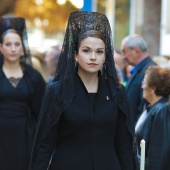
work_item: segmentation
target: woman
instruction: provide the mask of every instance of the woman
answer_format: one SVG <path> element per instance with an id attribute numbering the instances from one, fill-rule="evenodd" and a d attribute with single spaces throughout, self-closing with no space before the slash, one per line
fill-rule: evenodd
<path id="1" fill-rule="evenodd" d="M 137 123 L 135 128 L 138 144 L 139 153 L 138 157 L 140 158 L 140 142 L 143 138 L 146 142 L 146 150 L 145 154 L 146 158 L 146 162 L 145 166 L 146 170 L 170 170 L 170 134 L 170 107 L 169 103 L 170 85 L 170 71 L 165 69 L 158 66 L 150 66 L 146 72 L 142 83 L 143 93 L 143 97 L 148 101 L 150 105 L 146 108 L 140 117 Z"/>
<path id="2" fill-rule="evenodd" d="M 29 65 L 25 63 L 30 63 L 30 57 L 27 42 L 25 28 L 25 20 L 22 18 L 0 18 L 0 56 L 1 60 L 0 65 L 0 127 L 0 170 L 9 170 L 13 169 L 18 170 L 24 170 L 28 169 L 28 165 L 32 146 L 35 128 L 35 124 L 38 116 L 43 95 L 45 91 L 45 82 L 41 75 Z"/>
<path id="3" fill-rule="evenodd" d="M 76 11 L 70 14 L 64 41 L 57 69 L 57 73 L 52 83 L 48 87 L 43 102 L 32 154 L 30 166 L 30 170 L 47 170 L 48 165 L 50 170 L 126 170 L 134 170 L 134 157 L 132 144 L 133 142 L 133 130 L 131 127 L 125 93 L 123 86 L 119 84 L 116 75 L 113 59 L 113 51 L 110 25 L 106 16 L 95 12 Z"/>

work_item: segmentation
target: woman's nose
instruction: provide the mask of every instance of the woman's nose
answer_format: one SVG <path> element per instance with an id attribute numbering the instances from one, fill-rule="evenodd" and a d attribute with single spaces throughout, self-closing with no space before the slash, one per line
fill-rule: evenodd
<path id="1" fill-rule="evenodd" d="M 16 49 L 15 45 L 12 45 L 11 48 L 12 51 L 15 51 Z"/>
<path id="2" fill-rule="evenodd" d="M 95 58 L 96 60 L 96 56 L 94 52 L 92 52 L 90 56 L 90 58 L 94 60 Z"/>

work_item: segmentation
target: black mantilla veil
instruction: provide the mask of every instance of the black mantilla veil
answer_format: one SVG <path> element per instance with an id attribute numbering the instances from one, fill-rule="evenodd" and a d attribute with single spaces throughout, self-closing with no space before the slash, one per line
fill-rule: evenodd
<path id="1" fill-rule="evenodd" d="M 31 56 L 28 43 L 28 39 L 27 35 L 25 19 L 20 17 L 0 17 L 0 43 L 2 43 L 2 36 L 6 33 L 11 31 L 9 30 L 15 30 L 20 36 L 22 40 L 23 46 L 24 54 L 21 58 L 21 64 L 22 62 L 27 64 L 32 65 L 31 58 Z M 0 57 L 1 63 L 3 62 L 3 58 L 2 53 L 0 53 Z"/>
<path id="2" fill-rule="evenodd" d="M 55 77 L 52 83 L 48 85 L 46 91 L 42 105 L 37 128 L 32 154 L 29 170 L 33 169 L 32 168 L 32 164 L 36 158 L 36 152 L 41 143 L 50 133 L 53 129 L 53 127 L 58 126 L 59 119 L 62 113 L 71 103 L 74 96 L 74 83 L 73 81 L 75 73 L 75 51 L 77 43 L 77 39 L 80 34 L 86 31 L 91 30 L 96 30 L 102 33 L 106 40 L 106 59 L 105 63 L 106 67 L 103 67 L 102 73 L 107 80 L 109 85 L 111 95 L 113 99 L 117 104 L 126 117 L 126 124 L 129 131 L 132 137 L 134 133 L 133 130 L 132 123 L 130 123 L 129 114 L 129 110 L 126 99 L 125 94 L 125 90 L 118 82 L 113 56 L 114 55 L 112 41 L 112 34 L 109 22 L 106 16 L 97 12 L 75 11 L 70 14 L 66 29 L 65 36 L 61 53 L 59 60 Z"/>
<path id="3" fill-rule="evenodd" d="M 74 94 L 74 89 L 73 80 L 75 68 L 75 53 L 77 44 L 77 40 L 80 34 L 81 34 L 86 31 L 92 30 L 96 30 L 102 33 L 102 34 L 105 38 L 106 42 L 106 52 L 105 67 L 103 67 L 102 73 L 106 75 L 106 77 L 110 77 L 110 79 L 108 79 L 112 96 L 113 97 L 114 96 L 116 92 L 116 88 L 118 84 L 118 80 L 114 64 L 113 58 L 114 52 L 113 54 L 112 34 L 109 22 L 106 16 L 97 12 L 77 11 L 75 11 L 70 14 L 66 29 L 65 36 L 61 53 L 59 60 L 55 77 L 53 81 L 60 81 L 62 85 L 61 87 L 60 94 L 63 98 L 68 106 L 71 101 Z"/>
<path id="4" fill-rule="evenodd" d="M 112 34 L 109 22 L 106 16 L 97 12 L 76 11 L 71 13 L 68 22 L 62 49 L 57 68 L 56 75 L 54 79 L 54 81 L 61 80 L 63 81 L 67 79 L 72 76 L 74 68 L 75 62 L 75 58 L 74 58 L 77 41 L 79 35 L 86 31 L 91 30 L 96 30 L 102 33 L 106 40 L 106 59 L 105 63 L 108 69 L 107 70 L 103 70 L 103 72 L 107 72 L 108 75 L 113 78 L 113 80 L 116 84 L 118 83 L 118 79 L 116 73 L 113 59 L 113 55 Z"/>
<path id="5" fill-rule="evenodd" d="M 76 11 L 71 13 L 69 17 L 65 34 L 65 36 L 61 53 L 59 60 L 55 77 L 53 81 L 53 82 L 57 82 L 57 80 L 61 84 L 59 92 L 58 97 L 62 98 L 63 101 L 65 101 L 65 106 L 68 106 L 71 102 L 74 95 L 74 89 L 73 80 L 75 68 L 75 52 L 79 35 L 86 31 L 91 30 L 96 30 L 100 32 L 105 37 L 106 53 L 105 66 L 102 70 L 102 74 L 106 77 L 108 82 L 112 98 L 116 101 L 122 111 L 127 115 L 129 111 L 128 112 L 128 107 L 127 102 L 125 99 L 125 91 L 120 90 L 120 84 L 118 83 L 118 79 L 115 67 L 113 56 L 114 56 L 114 52 L 112 34 L 110 24 L 106 15 L 96 12 L 78 11 Z M 129 129 L 132 133 L 132 129 L 129 124 Z M 129 121 L 128 119 L 127 122 Z"/>

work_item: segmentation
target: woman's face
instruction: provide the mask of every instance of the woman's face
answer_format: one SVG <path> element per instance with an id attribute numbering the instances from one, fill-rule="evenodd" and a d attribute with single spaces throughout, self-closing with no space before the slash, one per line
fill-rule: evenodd
<path id="1" fill-rule="evenodd" d="M 78 63 L 78 72 L 82 74 L 98 74 L 98 72 L 102 67 L 105 60 L 105 45 L 103 41 L 101 39 L 92 37 L 88 37 L 88 38 L 83 39 L 80 44 L 78 51 L 75 57 L 75 58 Z"/>
<path id="2" fill-rule="evenodd" d="M 147 77 L 148 79 L 147 75 L 145 75 L 143 80 L 142 83 L 143 94 L 143 98 L 145 99 L 150 103 L 151 103 L 155 94 L 155 92 L 154 88 L 148 86 Z"/>
<path id="3" fill-rule="evenodd" d="M 20 58 L 23 52 L 23 48 L 21 39 L 19 35 L 18 34 L 9 32 L 5 36 L 4 34 L 3 41 L 0 45 L 0 50 L 2 53 L 4 57 L 4 61 L 12 62 L 16 62 L 19 61 Z"/>

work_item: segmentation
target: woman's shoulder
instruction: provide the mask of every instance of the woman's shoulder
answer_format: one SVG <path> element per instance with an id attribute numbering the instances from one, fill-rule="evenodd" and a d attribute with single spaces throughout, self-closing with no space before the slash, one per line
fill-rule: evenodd
<path id="1" fill-rule="evenodd" d="M 154 117 L 156 117 L 160 118 L 166 116 L 170 116 L 170 103 L 169 102 L 165 102 L 163 103 L 159 103 L 156 105 L 155 106 L 152 110 L 152 115 L 153 113 Z"/>
<path id="2" fill-rule="evenodd" d="M 48 84 L 47 84 L 45 92 L 43 99 L 43 100 L 46 104 L 49 103 L 54 103 L 52 104 L 56 103 L 55 104 L 59 103 L 60 100 L 59 99 L 60 86 L 61 88 L 60 83 L 61 82 L 57 81 L 55 82 L 51 82 Z"/>
<path id="3" fill-rule="evenodd" d="M 31 66 L 27 64 L 23 64 L 24 70 L 29 73 L 32 74 L 36 75 L 36 76 L 41 74 L 35 69 Z"/>
<path id="4" fill-rule="evenodd" d="M 170 113 L 170 103 L 168 102 L 160 104 L 160 111 L 165 112 L 166 112 Z"/>
<path id="5" fill-rule="evenodd" d="M 45 84 L 45 81 L 43 77 L 40 72 L 39 72 L 31 66 L 27 64 L 23 64 L 25 75 L 29 77 L 32 81 L 44 81 Z"/>
<path id="6" fill-rule="evenodd" d="M 162 100 L 158 101 L 153 107 L 155 111 L 155 109 L 159 111 L 162 110 L 164 110 L 168 109 L 169 105 L 170 107 L 170 102 L 169 104 L 168 100 L 161 101 L 164 99 L 160 99 Z"/>

